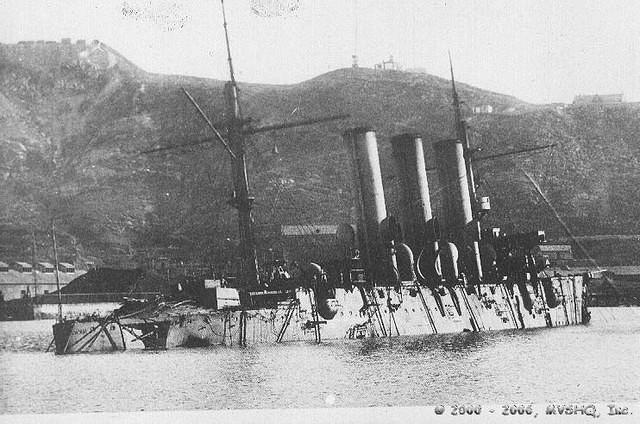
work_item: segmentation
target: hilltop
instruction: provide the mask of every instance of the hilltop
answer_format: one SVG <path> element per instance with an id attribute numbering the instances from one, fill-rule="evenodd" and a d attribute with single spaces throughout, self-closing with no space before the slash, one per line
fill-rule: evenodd
<path id="1" fill-rule="evenodd" d="M 51 217 L 56 217 L 63 257 L 79 262 L 88 260 L 117 265 L 163 254 L 203 260 L 226 256 L 236 234 L 235 215 L 226 202 L 231 188 L 226 152 L 215 144 L 149 155 L 138 153 L 157 146 L 184 144 L 211 135 L 180 89 L 186 88 L 215 122 L 224 122 L 223 81 L 147 73 L 101 42 L 73 43 L 66 39 L 63 43 L 41 42 L 0 46 L 0 227 L 3 237 L 0 253 L 4 258 L 27 257 L 34 228 L 39 249 L 50 255 L 46 233 Z M 253 136 L 247 152 L 258 229 L 280 224 L 338 223 L 350 220 L 351 201 L 348 163 L 341 136 L 345 128 L 367 124 L 377 130 L 382 162 L 384 183 L 390 211 L 399 214 L 388 138 L 402 132 L 420 132 L 427 145 L 427 163 L 432 165 L 431 141 L 454 136 L 449 81 L 427 74 L 353 68 L 336 70 L 296 85 L 240 84 L 244 115 L 265 124 L 349 112 L 351 119 Z M 637 206 L 640 201 L 639 144 L 640 108 L 630 104 L 570 107 L 559 113 L 555 108 L 528 104 L 513 97 L 483 90 L 462 83 L 458 87 L 475 141 L 484 154 L 553 143 L 557 147 L 535 154 L 477 163 L 481 194 L 491 196 L 493 210 L 486 225 L 496 224 L 509 231 L 543 228 L 552 236 L 563 236 L 559 223 L 528 182 L 522 169 L 533 175 L 576 235 L 637 233 L 640 228 Z M 428 174 L 435 207 L 439 205 L 438 184 L 435 174 Z M 492 105 L 493 114 L 471 114 L 473 106 Z"/>

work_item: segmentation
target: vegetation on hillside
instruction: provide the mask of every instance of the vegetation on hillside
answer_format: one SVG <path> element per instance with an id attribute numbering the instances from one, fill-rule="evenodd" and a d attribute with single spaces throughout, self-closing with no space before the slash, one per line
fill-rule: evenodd
<path id="1" fill-rule="evenodd" d="M 139 154 L 153 147 L 185 144 L 211 135 L 180 89 L 186 87 L 214 122 L 225 122 L 221 81 L 146 74 L 121 58 L 122 66 L 101 67 L 80 60 L 58 61 L 43 67 L 21 62 L 14 51 L 0 44 L 0 258 L 28 258 L 33 230 L 40 250 L 50 257 L 47 233 L 52 218 L 58 224 L 63 259 L 118 265 L 164 254 L 196 260 L 227 259 L 236 237 L 235 213 L 227 203 L 231 187 L 227 154 L 216 143 L 153 154 Z M 258 125 L 349 112 L 351 119 L 256 135 L 249 140 L 247 152 L 252 194 L 256 196 L 255 216 L 259 231 L 278 224 L 332 224 L 350 220 L 351 195 L 349 164 L 340 134 L 354 125 L 369 125 L 377 130 L 388 209 L 398 216 L 398 192 L 393 174 L 389 138 L 402 132 L 420 132 L 425 140 L 428 167 L 433 165 L 430 142 L 454 136 L 449 81 L 429 75 L 366 69 L 340 69 L 296 85 L 280 86 L 241 84 L 242 111 Z M 514 98 L 458 84 L 475 146 L 482 148 L 478 156 L 519 148 L 555 144 L 552 150 L 476 163 L 480 194 L 490 196 L 493 210 L 486 222 L 512 232 L 543 228 L 552 236 L 564 235 L 559 223 L 523 174 L 525 170 L 535 178 L 562 217 L 575 234 L 632 233 L 639 232 L 640 174 L 638 170 L 640 123 L 640 108 L 629 104 L 570 107 L 560 114 L 553 109 L 529 105 Z M 441 194 L 435 173 L 428 174 L 437 214 Z M 471 115 L 472 106 L 491 104 L 495 113 Z"/>

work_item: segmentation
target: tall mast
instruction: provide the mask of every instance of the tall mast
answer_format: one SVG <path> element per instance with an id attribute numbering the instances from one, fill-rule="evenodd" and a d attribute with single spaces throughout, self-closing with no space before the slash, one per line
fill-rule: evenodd
<path id="1" fill-rule="evenodd" d="M 481 235 L 481 231 L 477 206 L 476 189 L 472 165 L 472 151 L 466 129 L 466 125 L 462 117 L 459 99 L 455 84 L 451 55 L 449 51 L 449 57 L 452 87 L 453 104 L 456 123 L 456 136 L 463 145 L 465 163 L 468 185 L 471 201 L 471 207 L 473 218 L 473 222 L 468 229 L 469 231 L 465 231 L 467 239 L 473 250 L 474 257 L 473 262 L 473 271 L 477 279 L 476 283 L 480 283 L 483 279 L 482 266 L 480 254 L 479 243 Z"/>
<path id="2" fill-rule="evenodd" d="M 472 167 L 472 152 L 466 128 L 466 124 L 462 116 L 459 98 L 456 88 L 451 56 L 450 51 L 449 53 L 450 70 L 452 85 L 452 94 L 456 125 L 456 137 L 463 143 L 467 175 L 472 202 L 472 208 L 475 215 L 476 203 L 476 189 Z"/>
<path id="3" fill-rule="evenodd" d="M 241 271 L 245 284 L 249 286 L 256 286 L 259 281 L 259 276 L 252 210 L 254 198 L 250 196 L 246 165 L 245 147 L 243 131 L 243 121 L 240 106 L 238 88 L 235 78 L 229 40 L 228 27 L 224 5 L 224 0 L 221 0 L 222 13 L 230 76 L 230 81 L 225 84 L 224 94 L 227 107 L 228 125 L 228 138 L 229 146 L 234 154 L 231 167 L 234 191 L 230 204 L 238 210 L 239 240 L 239 245 L 241 265 Z"/>
<path id="4" fill-rule="evenodd" d="M 224 0 L 221 0 L 221 4 L 223 19 L 223 25 L 224 29 L 226 46 L 227 50 L 230 78 L 231 83 L 235 86 L 236 84 L 233 66 L 229 40 L 226 16 L 224 5 Z"/>

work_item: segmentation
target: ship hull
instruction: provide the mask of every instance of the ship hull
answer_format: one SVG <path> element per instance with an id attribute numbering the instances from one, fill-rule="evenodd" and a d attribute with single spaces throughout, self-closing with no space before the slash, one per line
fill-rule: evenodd
<path id="1" fill-rule="evenodd" d="M 111 351 L 117 351 L 126 349 L 126 343 L 124 337 L 122 326 L 111 320 L 106 318 L 101 320 L 72 320 L 59 322 L 53 325 L 53 329 L 55 348 L 57 354 L 88 352 L 100 351 L 104 352 Z"/>
<path id="2" fill-rule="evenodd" d="M 587 314 L 583 304 L 584 284 L 581 276 L 552 278 L 547 292 L 540 283 L 537 288 L 528 284 L 509 287 L 503 284 L 485 284 L 475 288 L 471 293 L 459 286 L 439 291 L 415 284 L 404 283 L 400 288 L 378 287 L 366 290 L 356 288 L 352 290 L 336 289 L 332 317 L 322 318 L 312 290 L 297 289 L 293 298 L 270 307 L 245 310 L 209 310 L 200 308 L 167 315 L 114 319 L 109 321 L 67 322 L 65 331 L 54 328 L 57 353 L 126 350 L 125 335 L 141 340 L 147 348 L 156 349 L 217 345 L 246 345 L 300 341 L 319 342 L 329 340 L 403 336 L 563 326 L 580 324 L 586 321 Z"/>

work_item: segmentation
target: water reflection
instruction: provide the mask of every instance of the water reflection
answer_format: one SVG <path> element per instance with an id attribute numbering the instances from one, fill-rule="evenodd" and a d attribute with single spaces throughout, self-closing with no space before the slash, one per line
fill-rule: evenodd
<path id="1" fill-rule="evenodd" d="M 368 339 L 364 339 L 357 341 L 350 341 L 344 345 L 345 351 L 357 357 L 378 356 L 381 350 L 388 350 L 390 343 L 392 343 L 390 339 L 382 338 L 372 338 Z"/>
<path id="2" fill-rule="evenodd" d="M 465 333 L 431 336 L 422 336 L 414 338 L 409 338 L 405 339 L 402 346 L 405 350 L 418 352 L 429 351 L 436 349 L 458 353 L 467 353 L 475 351 L 487 343 L 491 343 L 492 333 L 486 333 L 464 332 Z"/>

